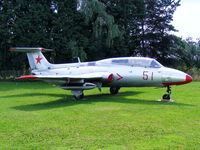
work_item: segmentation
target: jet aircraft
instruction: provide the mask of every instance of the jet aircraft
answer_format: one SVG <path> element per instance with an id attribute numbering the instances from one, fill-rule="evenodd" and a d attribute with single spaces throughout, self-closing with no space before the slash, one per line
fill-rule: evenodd
<path id="1" fill-rule="evenodd" d="M 167 87 L 167 94 L 162 95 L 164 100 L 170 100 L 171 89 L 170 86 L 173 85 L 180 85 L 188 83 L 192 81 L 192 77 L 189 75 L 181 71 L 163 66 L 157 61 L 155 59 L 143 57 L 123 57 L 103 59 L 101 60 L 89 62 L 81 62 L 75 63 L 57 64 L 53 64 L 49 63 L 42 53 L 46 51 L 51 51 L 51 49 L 42 48 L 22 47 L 17 47 L 9 49 L 12 51 L 17 52 L 26 52 L 31 70 L 32 75 L 27 75 L 15 78 L 18 79 L 33 79 L 49 81 L 58 85 L 63 89 L 70 90 L 76 99 L 81 99 L 84 95 L 83 91 L 92 89 L 97 88 L 101 91 L 101 87 L 110 87 L 110 94 L 117 94 L 121 87 Z"/>

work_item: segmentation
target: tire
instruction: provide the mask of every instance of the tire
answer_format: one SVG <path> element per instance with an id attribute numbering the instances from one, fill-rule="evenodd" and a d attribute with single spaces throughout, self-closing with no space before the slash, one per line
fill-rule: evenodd
<path id="1" fill-rule="evenodd" d="M 80 94 L 82 95 L 75 96 L 73 97 L 77 100 L 83 99 L 84 95 L 85 94 Z"/>
<path id="2" fill-rule="evenodd" d="M 113 96 L 114 95 L 118 93 L 120 88 L 118 87 L 110 87 L 110 92 Z"/>
<path id="3" fill-rule="evenodd" d="M 170 100 L 170 95 L 168 94 L 164 94 L 162 98 L 165 100 Z"/>

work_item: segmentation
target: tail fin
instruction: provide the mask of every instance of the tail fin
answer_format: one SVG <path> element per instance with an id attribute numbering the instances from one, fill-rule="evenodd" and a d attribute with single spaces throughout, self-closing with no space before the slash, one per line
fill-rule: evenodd
<path id="1" fill-rule="evenodd" d="M 11 51 L 16 52 L 26 52 L 27 54 L 28 59 L 29 63 L 30 66 L 32 70 L 44 70 L 48 69 L 51 65 L 47 60 L 42 53 L 43 52 L 48 51 L 52 51 L 51 49 L 39 48 L 23 47 L 17 47 L 15 48 L 10 48 Z"/>

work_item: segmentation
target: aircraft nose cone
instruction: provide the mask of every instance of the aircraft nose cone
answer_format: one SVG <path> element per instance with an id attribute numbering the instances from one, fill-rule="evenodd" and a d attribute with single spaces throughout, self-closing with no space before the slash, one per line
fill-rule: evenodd
<path id="1" fill-rule="evenodd" d="M 193 81 L 193 79 L 190 75 L 186 75 L 186 79 L 185 82 L 188 83 Z"/>

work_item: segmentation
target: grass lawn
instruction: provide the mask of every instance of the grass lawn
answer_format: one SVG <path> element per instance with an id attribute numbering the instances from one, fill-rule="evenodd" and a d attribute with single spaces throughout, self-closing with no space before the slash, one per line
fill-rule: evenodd
<path id="1" fill-rule="evenodd" d="M 0 82 L 0 149 L 4 150 L 15 149 L 19 150 L 28 149 L 39 150 L 43 149 L 52 150 L 79 149 L 97 149 L 116 150 L 120 149 L 125 150 L 129 149 L 150 150 L 172 149 L 187 150 L 195 150 L 200 149 L 200 82 L 193 82 L 189 84 L 181 86 L 176 86 L 172 87 L 172 98 L 176 101 L 172 103 L 156 102 L 155 100 L 160 98 L 165 92 L 166 88 L 121 88 L 119 95 L 109 95 L 109 89 L 105 87 L 101 93 L 96 89 L 85 92 L 85 98 L 76 102 L 69 91 L 64 91 L 58 87 L 54 87 L 46 83 L 34 82 Z"/>

